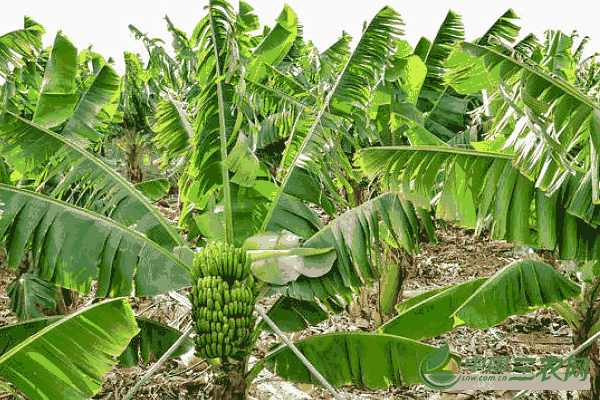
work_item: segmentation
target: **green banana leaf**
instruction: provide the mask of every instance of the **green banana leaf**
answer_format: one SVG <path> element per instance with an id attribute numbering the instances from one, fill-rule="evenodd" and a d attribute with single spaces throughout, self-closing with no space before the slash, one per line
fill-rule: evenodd
<path id="1" fill-rule="evenodd" d="M 4 121 L 0 126 L 0 152 L 15 169 L 22 174 L 41 165 L 47 165 L 60 183 L 50 196 L 57 198 L 74 184 L 82 186 L 90 185 L 95 194 L 85 208 L 102 213 L 110 213 L 111 218 L 128 225 L 137 222 L 136 229 L 163 246 L 171 248 L 183 244 L 182 239 L 153 205 L 127 181 L 99 158 L 89 152 L 86 147 L 100 136 L 94 129 L 97 111 L 111 102 L 119 86 L 119 77 L 108 64 L 102 67 L 87 90 L 80 95 L 74 87 L 77 69 L 77 50 L 66 37 L 57 33 L 33 120 L 29 121 L 7 110 L 3 112 Z M 67 166 L 73 167 L 68 171 Z"/>
<path id="2" fill-rule="evenodd" d="M 304 330 L 310 326 L 314 326 L 330 317 L 316 302 L 312 301 L 300 300 L 289 297 L 282 296 L 271 306 L 267 314 L 283 332 L 296 332 Z M 273 332 L 270 326 L 261 320 L 257 329 L 264 330 L 268 332 Z"/>
<path id="3" fill-rule="evenodd" d="M 142 192 L 142 193 L 153 201 L 157 201 L 163 197 L 168 193 L 170 188 L 170 184 L 169 180 L 165 178 L 161 178 L 142 182 L 135 185 L 135 188 Z"/>
<path id="4" fill-rule="evenodd" d="M 335 313 L 344 307 L 335 295 L 339 294 L 347 304 L 352 302 L 352 287 L 365 286 L 360 277 L 368 284 L 379 278 L 371 260 L 378 260 L 380 236 L 380 225 L 385 224 L 388 228 L 385 233 L 397 244 L 413 255 L 418 251 L 418 233 L 420 226 L 415 206 L 392 193 L 385 193 L 341 215 L 302 244 L 303 248 L 335 249 L 336 257 L 333 267 L 328 273 L 315 279 L 303 276 L 284 286 L 274 285 L 274 289 L 287 296 L 311 301 L 316 297 L 329 309 Z M 375 249 L 371 248 L 371 242 Z"/>
<path id="5" fill-rule="evenodd" d="M 190 285 L 189 267 L 167 250 L 142 234 L 103 216 L 66 203 L 60 202 L 36 193 L 0 184 L 0 196 L 3 214 L 0 220 L 0 236 L 10 241 L 11 245 L 8 249 L 8 265 L 13 268 L 17 266 L 26 246 L 31 242 L 38 276 L 56 285 L 87 294 L 91 289 L 92 279 L 98 279 L 98 297 L 130 296 L 134 284 L 136 296 L 155 295 L 170 290 L 176 290 Z"/>
<path id="6" fill-rule="evenodd" d="M 402 193 L 403 197 L 422 207 L 427 207 L 435 197 L 436 217 L 458 221 L 461 226 L 476 229 L 476 235 L 489 226 L 492 239 L 503 239 L 552 250 L 559 249 L 559 259 L 572 259 L 589 260 L 598 259 L 600 248 L 596 243 L 600 240 L 598 224 L 589 223 L 596 219 L 600 206 L 591 204 L 592 174 L 575 171 L 564 176 L 558 189 L 552 193 L 542 191 L 536 187 L 536 183 L 523 176 L 510 161 L 516 157 L 511 154 L 498 154 L 494 152 L 429 146 L 391 147 L 361 149 L 355 156 L 355 163 L 369 176 L 381 176 L 381 184 L 393 191 Z M 443 181 L 441 186 L 437 174 L 444 169 Z M 585 208 L 586 218 L 579 212 Z"/>
<path id="7" fill-rule="evenodd" d="M 349 385 L 376 389 L 422 383 L 417 372 L 421 360 L 430 352 L 437 349 L 432 346 L 426 345 L 413 340 L 390 335 L 358 332 L 345 332 L 315 336 L 294 343 L 302 353 L 334 388 Z M 282 346 L 267 355 L 263 365 L 270 371 L 287 380 L 306 383 L 321 384 L 287 346 Z M 460 366 L 460 359 L 453 355 L 451 356 Z"/>
<path id="8" fill-rule="evenodd" d="M 24 273 L 8 285 L 7 292 L 11 300 L 10 308 L 17 316 L 21 320 L 27 320 L 33 318 L 44 317 L 42 310 L 55 311 L 57 306 L 56 297 L 56 286 L 29 273 Z"/>
<path id="9" fill-rule="evenodd" d="M 248 79 L 252 81 L 258 81 L 265 73 L 265 68 L 263 64 L 276 66 L 283 58 L 287 54 L 298 34 L 298 21 L 297 16 L 291 8 L 286 4 L 278 17 L 276 25 L 253 52 L 254 58 L 247 71 Z"/>
<path id="10" fill-rule="evenodd" d="M 489 278 L 482 278 L 446 288 L 438 289 L 425 293 L 400 304 L 400 314 L 379 328 L 379 332 L 419 340 L 436 336 L 451 330 L 456 326 L 465 324 L 475 329 L 484 329 L 500 324 L 510 316 L 526 314 L 538 308 L 551 305 L 581 294 L 581 287 L 564 277 L 547 264 L 530 259 L 526 259 L 510 264 Z"/>
<path id="11" fill-rule="evenodd" d="M 119 365 L 123 367 L 129 367 L 140 364 L 147 364 L 151 361 L 159 359 L 176 341 L 183 334 L 179 331 L 164 324 L 146 318 L 136 317 L 136 322 L 140 332 L 133 337 L 125 349 L 118 357 Z M 38 318 L 12 325 L 0 327 L 0 357 L 11 349 L 43 329 L 61 320 L 65 316 L 54 316 L 50 317 Z M 170 357 L 176 358 L 187 352 L 195 346 L 193 339 L 188 337 L 176 351 Z"/>
<path id="12" fill-rule="evenodd" d="M 63 399 L 88 399 L 99 391 L 102 383 L 101 379 L 116 362 L 116 358 L 138 332 L 131 306 L 125 297 L 106 301 L 81 310 L 58 321 L 23 340 L 0 357 L 0 375 L 10 382 L 32 400 Z"/>
<path id="13" fill-rule="evenodd" d="M 24 16 L 24 28 L 7 33 L 0 36 L 0 77 L 4 77 L 11 72 L 10 65 L 23 66 L 23 60 L 18 56 L 32 57 L 34 54 L 34 50 L 41 50 L 42 46 L 41 36 L 45 33 L 44 27 L 28 17 Z"/>

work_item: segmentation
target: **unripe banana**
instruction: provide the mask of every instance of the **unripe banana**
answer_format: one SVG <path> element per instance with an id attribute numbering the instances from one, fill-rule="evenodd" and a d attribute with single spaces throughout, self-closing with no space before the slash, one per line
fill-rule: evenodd
<path id="1" fill-rule="evenodd" d="M 214 243 L 213 241 L 213 247 L 212 245 L 211 250 L 213 261 L 216 267 L 216 273 L 213 275 L 220 275 L 220 267 L 222 264 L 221 253 L 219 248 L 219 244 L 221 243 Z"/>
<path id="2" fill-rule="evenodd" d="M 212 258 L 212 256 L 209 256 L 207 260 L 207 265 L 208 275 L 210 276 L 214 276 L 216 273 L 214 262 L 214 261 Z"/>
<path id="3" fill-rule="evenodd" d="M 251 257 L 247 257 L 246 263 L 244 264 L 243 277 L 244 279 L 250 274 L 251 270 L 252 263 L 252 259 Z"/>
<path id="4" fill-rule="evenodd" d="M 228 290 L 224 290 L 223 293 L 223 302 L 225 305 L 229 304 L 231 300 L 230 297 L 230 291 Z"/>
<path id="5" fill-rule="evenodd" d="M 252 299 L 252 294 L 249 288 L 246 286 L 244 289 L 244 302 L 247 303 L 251 303 Z"/>
<path id="6" fill-rule="evenodd" d="M 212 342 L 210 346 L 211 350 L 212 355 L 213 354 L 212 358 L 216 358 L 218 356 L 217 349 L 217 344 L 216 342 Z"/>
<path id="7" fill-rule="evenodd" d="M 225 255 L 224 253 L 225 259 L 225 266 L 224 270 L 225 270 L 224 276 L 225 276 L 229 277 L 232 264 L 232 257 L 231 244 L 226 247 Z"/>
<path id="8" fill-rule="evenodd" d="M 218 288 L 213 294 L 213 295 L 215 302 L 221 303 L 222 305 L 223 301 L 223 298 L 221 294 L 223 292 L 223 288 L 221 284 L 220 288 L 220 292 Z"/>
<path id="9" fill-rule="evenodd" d="M 246 286 L 251 290 L 254 288 L 255 284 L 255 279 L 252 273 L 250 273 L 247 278 L 246 281 Z"/>
<path id="10" fill-rule="evenodd" d="M 232 253 L 232 263 L 231 267 L 230 276 L 234 276 L 233 275 L 235 269 L 238 264 L 239 254 L 239 249 L 235 248 L 234 248 Z"/>
<path id="11" fill-rule="evenodd" d="M 197 253 L 195 256 L 194 261 L 194 265 L 196 268 L 197 278 L 202 278 L 206 276 L 205 261 L 203 258 L 201 253 Z"/>
<path id="12" fill-rule="evenodd" d="M 217 353 L 218 357 L 222 357 L 223 355 L 223 348 L 222 344 L 217 344 Z"/>
<path id="13" fill-rule="evenodd" d="M 206 306 L 208 305 L 208 301 L 209 293 L 210 288 L 206 287 L 207 288 L 202 289 L 201 296 L 200 294 L 201 303 Z"/>
<path id="14" fill-rule="evenodd" d="M 243 247 L 238 249 L 237 248 L 238 257 L 237 264 L 242 264 L 243 266 L 246 262 L 246 259 L 248 256 L 246 251 Z"/>

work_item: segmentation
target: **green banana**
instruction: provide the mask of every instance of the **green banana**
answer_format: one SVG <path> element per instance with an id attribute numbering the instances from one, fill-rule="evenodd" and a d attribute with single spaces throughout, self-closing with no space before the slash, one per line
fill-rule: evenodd
<path id="1" fill-rule="evenodd" d="M 228 290 L 224 290 L 223 295 L 223 303 L 226 304 L 230 303 L 230 291 Z"/>
<path id="2" fill-rule="evenodd" d="M 227 264 L 226 277 L 230 277 L 234 264 L 234 258 L 235 248 L 233 245 L 229 245 L 231 246 L 228 246 L 227 257 Z"/>
<path id="3" fill-rule="evenodd" d="M 233 276 L 233 273 L 235 269 L 238 264 L 239 256 L 239 249 L 235 248 L 233 249 L 232 264 L 230 274 L 230 276 Z"/>
<path id="4" fill-rule="evenodd" d="M 254 288 L 255 284 L 255 279 L 252 273 L 250 273 L 246 279 L 246 286 L 251 290 Z"/>
<path id="5" fill-rule="evenodd" d="M 251 271 L 252 261 L 251 257 L 247 257 L 247 258 L 246 262 L 244 266 L 244 270 L 243 274 L 244 280 L 249 275 Z"/>

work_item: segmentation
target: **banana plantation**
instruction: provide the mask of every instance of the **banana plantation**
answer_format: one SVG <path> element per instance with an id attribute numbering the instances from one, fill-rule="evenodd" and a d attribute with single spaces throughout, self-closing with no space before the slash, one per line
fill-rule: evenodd
<path id="1" fill-rule="evenodd" d="M 276 22 L 260 21 L 250 4 L 210 0 L 193 32 L 183 32 L 164 17 L 173 42 L 169 45 L 130 24 L 131 34 L 145 46 L 145 55 L 124 52 L 125 74 L 117 75 L 114 60 L 88 49 L 77 49 L 60 30 L 47 48 L 42 45 L 43 25 L 25 15 L 23 29 L 0 33 L 0 262 L 1 275 L 0 378 L 1 399 L 359 399 L 600 399 L 600 212 L 600 56 L 582 56 L 590 38 L 548 29 L 542 38 L 520 32 L 515 11 L 509 9 L 475 41 L 466 41 L 460 15 L 449 10 L 435 37 L 406 42 L 401 9 L 385 7 L 365 23 L 360 38 L 344 34 L 326 49 L 315 48 L 294 11 L 285 4 Z M 464 373 L 465 359 L 477 356 L 539 357 L 547 355 L 589 358 L 589 390 L 425 390 L 425 372 Z M 516 325 L 540 343 L 560 343 L 550 349 L 536 344 L 517 352 Z M 442 352 L 445 364 L 422 366 L 432 352 Z"/>

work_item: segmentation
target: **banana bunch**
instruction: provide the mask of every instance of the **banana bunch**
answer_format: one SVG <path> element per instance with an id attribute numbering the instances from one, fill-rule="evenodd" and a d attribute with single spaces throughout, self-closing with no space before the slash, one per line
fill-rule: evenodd
<path id="1" fill-rule="evenodd" d="M 209 243 L 196 254 L 194 263 L 191 274 L 193 283 L 199 278 L 211 276 L 219 276 L 226 280 L 243 280 L 247 278 L 250 272 L 252 262 L 251 258 L 247 256 L 246 251 L 242 248 L 236 248 L 232 245 L 218 241 Z"/>
<path id="2" fill-rule="evenodd" d="M 192 270 L 192 291 L 189 297 L 192 304 L 192 316 L 195 322 L 196 338 L 195 336 L 197 354 L 204 358 L 212 358 L 244 354 L 250 344 L 256 319 L 252 314 L 259 288 L 255 283 L 254 277 L 250 272 L 251 260 L 242 249 L 220 243 L 212 243 L 202 249 L 195 258 Z"/>

